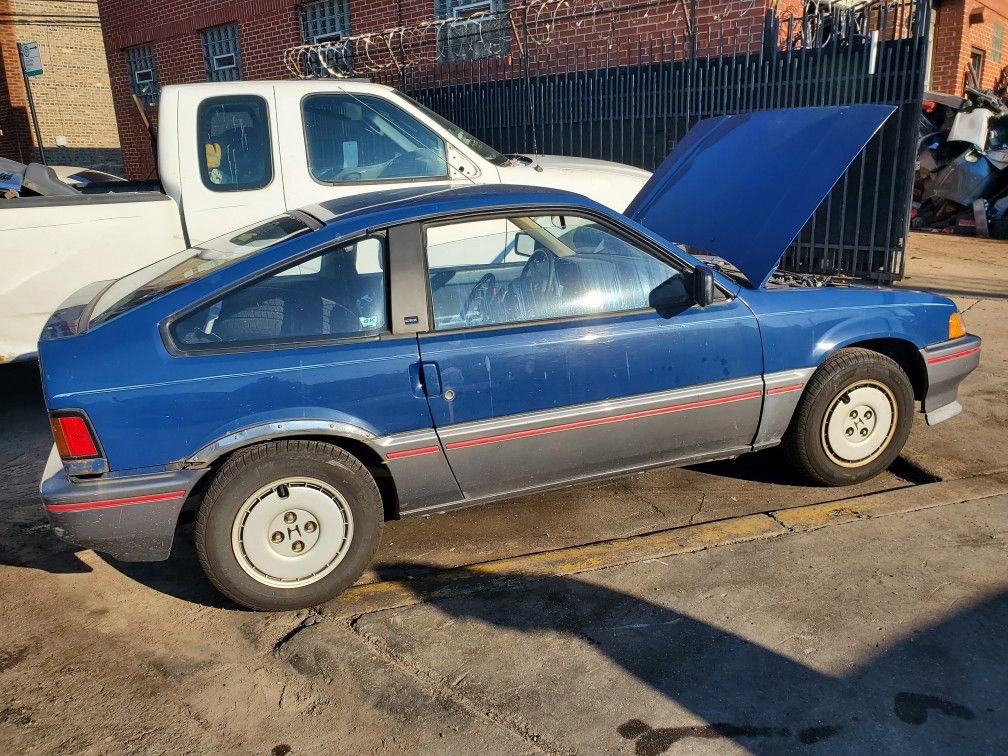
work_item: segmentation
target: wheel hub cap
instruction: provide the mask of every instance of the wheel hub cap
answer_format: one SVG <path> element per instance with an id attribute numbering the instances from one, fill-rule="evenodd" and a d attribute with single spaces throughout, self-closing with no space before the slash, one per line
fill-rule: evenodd
<path id="1" fill-rule="evenodd" d="M 860 466 L 871 462 L 883 452 L 892 436 L 896 423 L 896 403 L 892 392 L 882 384 L 872 380 L 850 385 L 837 395 L 826 414 L 823 424 L 823 434 L 824 448 L 833 461 L 843 466 Z"/>
<path id="2" fill-rule="evenodd" d="M 278 587 L 304 586 L 321 579 L 331 572 L 347 554 L 353 534 L 352 515 L 345 499 L 335 488 L 320 480 L 304 478 L 292 478 L 278 481 L 262 488 L 246 500 L 237 514 L 232 531 L 232 549 L 242 569 L 260 583 Z"/>

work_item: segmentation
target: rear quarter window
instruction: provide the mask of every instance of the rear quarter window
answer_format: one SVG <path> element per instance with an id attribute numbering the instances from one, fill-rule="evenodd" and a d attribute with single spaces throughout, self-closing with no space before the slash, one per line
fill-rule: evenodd
<path id="1" fill-rule="evenodd" d="M 264 98 L 250 95 L 210 97 L 200 103 L 197 113 L 198 142 L 201 153 L 198 157 L 203 184 L 212 191 L 227 192 L 259 189 L 269 184 L 273 177 L 272 154 L 268 107 Z"/>
<path id="2" fill-rule="evenodd" d="M 333 248 L 238 288 L 178 318 L 170 327 L 171 337 L 176 347 L 185 352 L 261 347 L 376 336 L 388 330 L 384 238 L 372 236 Z"/>
<path id="3" fill-rule="evenodd" d="M 266 249 L 310 230 L 304 222 L 289 214 L 233 232 L 170 256 L 117 280 L 100 295 L 92 308 L 89 326 L 97 325 L 184 284 L 197 280 L 250 254 Z"/>

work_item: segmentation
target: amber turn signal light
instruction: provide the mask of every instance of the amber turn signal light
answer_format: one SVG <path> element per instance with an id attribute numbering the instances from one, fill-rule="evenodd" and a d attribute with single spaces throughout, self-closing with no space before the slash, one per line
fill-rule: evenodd
<path id="1" fill-rule="evenodd" d="M 966 335 L 966 331 L 960 313 L 957 311 L 952 313 L 949 319 L 948 336 L 949 339 L 954 339 L 962 337 Z"/>

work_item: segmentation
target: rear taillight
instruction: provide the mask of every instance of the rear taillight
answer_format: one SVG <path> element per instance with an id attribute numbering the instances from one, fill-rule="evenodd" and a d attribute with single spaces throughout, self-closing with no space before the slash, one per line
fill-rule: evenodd
<path id="1" fill-rule="evenodd" d="M 98 445 L 89 423 L 82 415 L 74 413 L 53 414 L 50 418 L 52 432 L 59 455 L 64 459 L 77 459 L 99 457 Z"/>

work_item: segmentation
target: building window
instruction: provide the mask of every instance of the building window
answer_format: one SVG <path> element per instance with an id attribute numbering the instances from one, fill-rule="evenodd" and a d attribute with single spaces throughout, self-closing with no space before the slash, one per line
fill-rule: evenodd
<path id="1" fill-rule="evenodd" d="M 1003 32 L 1003 28 L 1001 24 L 993 24 L 992 29 L 992 36 L 991 53 L 993 62 L 998 63 L 1001 61 L 1001 56 Z"/>
<path id="2" fill-rule="evenodd" d="M 350 35 L 350 23 L 349 0 L 321 0 L 303 5 L 300 12 L 302 37 L 305 42 L 311 44 L 333 42 Z M 352 73 L 353 67 L 349 51 L 337 45 L 323 47 L 309 57 L 310 73 L 320 79 L 334 74 Z"/>
<path id="3" fill-rule="evenodd" d="M 338 40 L 350 34 L 350 16 L 348 4 L 348 0 L 319 0 L 302 6 L 300 11 L 302 38 L 308 44 Z"/>
<path id="4" fill-rule="evenodd" d="M 157 103 L 159 89 L 151 45 L 144 44 L 123 50 L 131 85 L 132 92 L 148 106 L 153 106 Z"/>
<path id="5" fill-rule="evenodd" d="M 236 24 L 207 28 L 201 32 L 208 81 L 230 81 L 242 79 L 241 57 L 239 45 L 238 28 Z"/>
<path id="6" fill-rule="evenodd" d="M 974 47 L 970 49 L 970 63 L 971 69 L 976 78 L 977 86 L 981 86 L 985 56 L 984 50 Z"/>
<path id="7" fill-rule="evenodd" d="M 435 0 L 435 14 L 437 18 L 451 20 L 438 29 L 438 61 L 446 63 L 483 58 L 507 56 L 511 51 L 511 28 L 505 0 Z"/>

